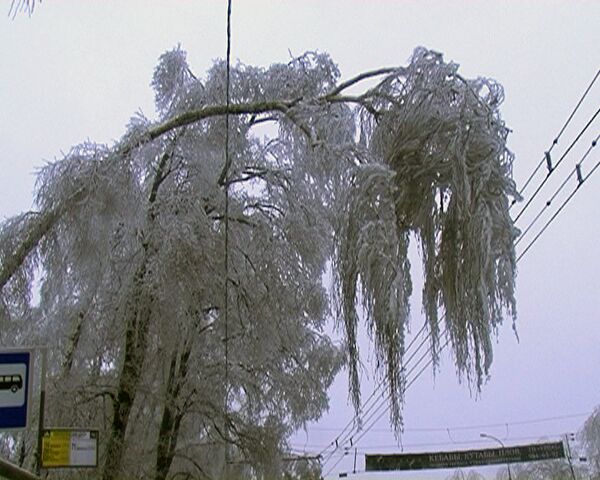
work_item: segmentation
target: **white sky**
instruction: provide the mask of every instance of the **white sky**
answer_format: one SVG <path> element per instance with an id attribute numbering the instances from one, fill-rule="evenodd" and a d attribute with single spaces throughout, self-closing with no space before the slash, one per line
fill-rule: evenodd
<path id="1" fill-rule="evenodd" d="M 405 64 L 415 46 L 421 45 L 443 52 L 446 59 L 459 63 L 464 76 L 491 76 L 505 86 L 506 99 L 502 113 L 512 132 L 509 145 L 516 154 L 515 179 L 522 186 L 600 67 L 600 2 L 596 1 L 447 1 L 269 1 L 233 0 L 232 59 L 265 66 L 311 50 L 327 51 L 339 65 L 345 79 L 366 69 Z M 159 54 L 181 43 L 196 74 L 202 76 L 214 58 L 225 56 L 225 0 L 219 1 L 43 1 L 31 19 L 22 14 L 13 21 L 6 17 L 11 0 L 0 2 L 0 219 L 30 208 L 35 169 L 85 139 L 107 143 L 120 137 L 130 116 L 139 109 L 152 117 L 154 96 L 148 84 Z M 600 237 L 600 173 L 594 174 L 518 266 L 518 344 L 508 323 L 500 331 L 491 378 L 478 398 L 472 397 L 466 385 L 458 385 L 451 358 L 445 358 L 434 381 L 430 369 L 408 390 L 404 412 L 406 430 L 401 440 L 406 451 L 415 452 L 495 446 L 478 437 L 482 430 L 510 444 L 526 443 L 544 437 L 554 440 L 564 433 L 578 430 L 586 417 L 600 401 L 600 326 L 598 310 L 600 251 L 597 244 Z M 333 388 L 331 413 L 292 441 L 294 446 L 314 453 L 330 442 L 352 416 L 343 378 Z M 563 164 L 519 224 L 523 230 L 600 131 L 598 118 Z M 400 452 L 385 417 L 359 442 L 357 469 L 364 469 L 364 452 Z M 560 154 L 600 105 L 600 79 L 552 153 Z M 595 149 L 582 167 L 585 174 L 600 158 L 600 149 Z M 352 471 L 353 455 L 349 455 L 331 472 Z M 418 303 L 414 303 L 413 322 L 415 332 L 422 323 Z M 420 479 L 420 474 L 404 473 L 393 478 Z M 561 420 L 536 421 L 567 416 Z M 573 179 L 566 193 L 576 186 Z M 370 394 L 366 384 L 364 399 Z"/>

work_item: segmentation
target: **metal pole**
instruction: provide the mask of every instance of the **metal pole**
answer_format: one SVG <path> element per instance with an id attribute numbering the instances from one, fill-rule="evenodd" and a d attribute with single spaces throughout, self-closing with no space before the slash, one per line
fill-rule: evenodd
<path id="1" fill-rule="evenodd" d="M 0 459 L 0 476 L 10 480 L 41 480 L 40 477 L 33 474 L 7 461 Z"/>
<path id="2" fill-rule="evenodd" d="M 571 458 L 571 450 L 569 441 L 568 436 L 568 434 L 565 434 L 565 438 L 567 447 L 567 457 L 569 465 L 573 480 L 576 480 L 576 478 Z"/>
<path id="3" fill-rule="evenodd" d="M 43 441 L 44 419 L 45 405 L 46 383 L 47 357 L 47 347 L 40 347 L 39 350 L 42 356 L 41 369 L 40 394 L 38 430 L 36 461 L 36 473 L 39 477 L 42 466 L 42 453 Z"/>
<path id="4" fill-rule="evenodd" d="M 505 445 L 501 440 L 494 436 L 484 433 L 480 433 L 480 437 L 484 438 L 488 438 L 494 440 L 499 443 L 502 447 L 502 448 L 506 448 Z M 509 480 L 512 480 L 511 470 L 510 469 L 510 465 L 507 461 L 507 467 Z"/>

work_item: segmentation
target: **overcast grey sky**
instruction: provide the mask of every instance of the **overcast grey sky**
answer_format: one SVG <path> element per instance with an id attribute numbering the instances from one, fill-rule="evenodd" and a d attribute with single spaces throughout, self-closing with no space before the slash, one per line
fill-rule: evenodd
<path id="1" fill-rule="evenodd" d="M 596 1 L 315 1 L 267 1 L 233 0 L 232 57 L 246 63 L 266 66 L 312 49 L 329 52 L 346 78 L 368 69 L 405 64 L 415 46 L 422 45 L 444 53 L 446 59 L 460 63 L 463 76 L 492 76 L 505 87 L 504 119 L 513 132 L 508 143 L 516 156 L 514 175 L 519 186 L 526 180 L 600 67 L 600 2 Z M 225 56 L 226 1 L 44 1 L 30 18 L 21 14 L 14 21 L 0 15 L 0 219 L 31 208 L 35 169 L 85 139 L 107 143 L 120 137 L 130 116 L 137 110 L 153 116 L 153 94 L 148 84 L 159 55 L 180 43 L 195 73 L 201 77 L 214 59 Z M 451 358 L 445 356 L 435 380 L 429 368 L 406 393 L 404 451 L 416 452 L 494 446 L 478 436 L 483 430 L 510 444 L 526 443 L 544 437 L 554 441 L 567 432 L 576 431 L 600 400 L 600 324 L 598 315 L 600 251 L 600 173 L 594 174 L 518 265 L 518 343 L 508 322 L 500 331 L 491 378 L 479 396 L 472 395 L 466 385 L 458 385 Z M 293 447 L 315 453 L 332 441 L 354 413 L 348 404 L 344 377 L 339 379 L 334 390 L 330 414 L 294 438 Z M 594 122 L 517 225 L 524 229 L 600 132 L 600 120 Z M 358 470 L 364 469 L 364 453 L 401 451 L 384 416 L 358 444 Z M 600 105 L 599 80 L 553 152 L 557 159 Z M 600 149 L 594 149 L 582 167 L 585 174 L 600 158 Z M 331 472 L 352 471 L 353 455 L 348 455 Z M 415 332 L 422 323 L 417 296 L 412 317 Z M 417 473 L 404 473 L 394 478 L 423 478 Z M 341 449 L 324 468 L 328 471 L 342 453 Z M 365 342 L 365 367 L 370 368 L 368 347 Z M 6 16 L 11 2 L 6 0 L 2 4 Z M 573 178 L 566 188 L 567 195 L 575 186 Z M 533 232 L 518 247 L 522 252 Z M 370 394 L 367 382 L 364 399 Z"/>

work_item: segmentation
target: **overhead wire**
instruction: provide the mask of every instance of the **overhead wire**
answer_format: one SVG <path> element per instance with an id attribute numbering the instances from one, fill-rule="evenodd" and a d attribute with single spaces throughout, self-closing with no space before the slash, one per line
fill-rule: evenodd
<path id="1" fill-rule="evenodd" d="M 351 446 L 356 446 L 358 443 L 370 429 L 375 424 L 386 414 L 389 412 L 389 406 L 388 404 L 385 410 L 378 415 L 376 419 L 372 422 L 370 427 L 366 427 L 360 431 L 360 435 L 356 438 Z M 430 359 L 421 369 L 413 379 L 406 384 L 404 391 L 408 390 L 409 386 L 413 384 L 416 380 L 433 362 L 433 358 Z M 349 448 L 345 448 L 340 452 L 340 457 L 329 469 L 324 476 L 328 476 L 349 452 Z M 430 352 L 432 347 L 430 345 L 429 351 L 425 352 L 413 367 L 409 373 L 415 370 L 419 364 Z M 371 419 L 374 415 L 378 413 L 381 408 L 386 405 L 385 401 L 389 400 L 391 393 L 386 398 L 386 399 L 369 418 L 367 421 Z M 335 450 L 327 459 L 323 460 L 323 465 L 327 464 L 329 460 L 335 456 Z M 440 352 L 449 342 L 449 338 L 444 345 L 440 348 Z"/>
<path id="2" fill-rule="evenodd" d="M 547 174 L 538 186 L 523 208 L 520 211 L 512 221 L 517 222 L 532 203 L 548 180 L 570 152 L 575 145 L 581 138 L 585 132 L 592 124 L 600 113 L 600 109 L 599 107 L 586 124 L 556 163 L 549 170 Z"/>
<path id="3" fill-rule="evenodd" d="M 419 448 L 434 447 L 454 445 L 471 445 L 475 444 L 488 443 L 490 440 L 481 439 L 478 434 L 477 438 L 466 440 L 460 440 L 437 442 L 422 442 L 407 444 L 404 446 L 407 448 Z M 510 442 L 537 440 L 541 438 L 549 439 L 552 438 L 559 438 L 564 436 L 565 432 L 556 432 L 540 435 L 531 435 L 502 437 L 503 441 Z M 385 445 L 375 445 L 356 450 L 358 453 L 365 454 L 376 449 L 387 449 L 397 447 L 393 444 L 389 444 Z"/>
<path id="4" fill-rule="evenodd" d="M 588 416 L 589 412 L 576 414 L 565 415 L 529 420 L 511 422 L 463 426 L 428 429 L 411 429 L 414 431 L 438 431 L 461 430 L 472 430 L 484 428 L 493 428 L 511 425 L 523 425 L 550 421 L 561 420 L 578 417 Z M 375 419 L 370 427 L 366 427 L 354 441 L 352 446 L 356 446 L 362 439 L 384 415 L 389 412 L 389 404 Z M 434 360 L 431 357 L 428 361 L 410 381 L 408 381 L 404 390 L 406 392 L 426 370 L 430 367 Z M 348 453 L 349 449 L 345 447 L 340 455 L 340 457 L 327 472 L 324 476 L 329 475 Z M 404 445 L 407 447 L 418 447 L 448 445 L 448 441 L 443 443 L 412 444 Z M 540 437 L 512 437 L 506 439 L 515 440 L 522 440 L 538 438 Z M 452 444 L 469 443 L 475 443 L 473 442 L 453 441 Z M 441 352 L 449 343 L 449 338 L 440 349 Z M 552 436 L 558 436 L 564 433 L 560 433 Z M 599 161 L 595 169 L 600 165 Z M 419 362 L 425 357 L 423 355 Z M 418 363 L 413 368 L 415 370 Z M 362 450 L 361 453 L 367 453 Z M 333 457 L 335 452 L 329 458 Z M 387 446 L 380 448 L 388 448 Z"/>
<path id="5" fill-rule="evenodd" d="M 547 152 L 549 154 L 558 143 L 559 140 L 581 105 L 596 81 L 600 75 L 600 70 L 599 68 L 594 77 L 571 113 L 556 136 Z M 546 160 L 546 155 L 544 155 L 529 177 L 528 178 L 519 192 L 521 196 Z M 513 205 L 517 202 L 513 201 Z"/>
<path id="6" fill-rule="evenodd" d="M 376 409 L 375 413 L 368 418 L 367 422 L 371 420 L 375 414 L 380 412 L 377 416 L 370 424 L 370 426 L 365 427 L 361 430 L 359 435 L 355 438 L 353 444 L 356 445 L 374 426 L 382 417 L 388 413 L 390 408 L 389 404 L 386 405 L 385 401 L 389 400 L 391 394 L 388 395 L 382 404 Z M 412 379 L 406 383 L 404 390 L 405 393 L 428 368 L 433 364 L 435 358 L 430 358 L 426 363 Z M 431 352 L 431 346 L 428 351 L 418 360 L 416 365 L 413 366 L 410 373 L 412 373 L 423 359 Z M 600 166 L 600 160 L 584 179 L 584 181 L 592 175 Z M 439 349 L 440 353 L 450 343 L 450 339 L 447 339 L 445 343 Z M 525 250 L 517 259 L 517 263 L 521 259 L 526 252 Z M 532 243 L 536 241 L 543 231 L 534 239 Z M 578 184 L 577 191 L 583 182 Z M 573 195 L 573 194 L 566 200 L 568 201 Z M 557 214 L 550 220 L 555 219 Z M 380 411 L 385 405 L 385 408 L 381 412 Z M 446 333 L 442 333 L 442 336 Z M 528 249 L 532 246 L 530 245 Z"/>
<path id="7" fill-rule="evenodd" d="M 344 451 L 339 454 L 341 456 L 340 457 L 327 471 L 323 476 L 324 477 L 326 477 L 335 470 L 335 469 L 348 453 L 347 451 Z"/>
<path id="8" fill-rule="evenodd" d="M 550 198 L 546 202 L 542 208 L 521 234 L 514 244 L 517 245 L 527 236 L 528 232 L 532 229 L 543 214 L 552 204 L 552 203 L 568 183 L 574 176 L 578 176 L 578 181 L 581 182 L 581 167 L 592 150 L 597 144 L 600 139 L 600 134 L 592 141 L 590 146 L 580 160 L 575 166 L 571 172 L 563 181 Z"/>
<path id="9" fill-rule="evenodd" d="M 227 51 L 226 74 L 226 99 L 227 111 L 225 117 L 226 130 L 225 135 L 225 213 L 224 217 L 225 229 L 225 314 L 225 381 L 227 386 L 228 378 L 228 287 L 229 281 L 228 276 L 229 260 L 228 256 L 229 212 L 229 184 L 227 176 L 230 165 L 229 146 L 229 116 L 228 111 L 230 103 L 230 65 L 231 43 L 231 0 L 227 1 Z M 515 219 L 517 221 L 535 198 L 548 178 L 564 159 L 574 145 L 578 141 L 600 112 L 600 108 L 594 115 L 555 165 L 550 169 L 548 174 L 534 193 L 528 202 Z M 596 170 L 600 165 L 599 161 L 586 176 L 581 178 L 576 188 L 519 257 L 517 261 L 526 253 L 575 194 L 579 188 Z M 600 74 L 599 69 L 594 78 L 588 87 L 556 137 L 547 153 L 551 151 L 569 124 Z M 362 430 L 360 436 L 356 439 L 355 443 L 361 440 L 364 436 L 389 410 L 389 405 L 375 420 L 370 427 Z M 406 383 L 404 391 L 408 389 L 433 362 L 432 357 L 417 374 L 413 379 Z M 545 156 L 528 179 L 519 193 L 523 193 L 545 161 Z M 425 352 L 407 374 L 407 378 L 431 351 L 432 345 L 429 350 Z M 356 422 L 356 417 L 348 423 L 341 433 L 331 445 L 335 444 L 337 451 L 338 440 L 348 427 Z M 369 402 L 385 384 L 385 378 L 379 384 L 366 402 Z M 422 347 L 428 338 L 426 336 L 406 363 L 410 361 Z M 411 347 L 418 337 L 426 329 L 426 322 L 421 329 L 413 339 L 407 350 Z M 348 452 L 344 451 L 339 459 L 326 475 L 334 469 Z M 550 203 L 575 172 L 575 170 L 561 186 L 553 196 Z M 381 405 L 365 420 L 369 421 L 380 409 Z M 363 414 L 369 413 L 376 403 L 375 401 Z M 445 344 L 441 346 L 440 352 L 447 346 L 450 340 L 448 339 Z M 597 138 L 592 145 L 596 146 Z M 591 146 L 584 158 L 585 158 L 591 149 Z M 580 166 L 583 160 L 578 164 Z"/>
<path id="10" fill-rule="evenodd" d="M 353 436 L 361 431 L 363 421 L 360 417 L 365 417 L 367 422 L 388 402 L 391 397 L 391 391 L 388 394 L 377 399 L 368 407 L 361 407 L 360 412 L 356 413 L 353 417 L 331 443 L 318 454 L 323 457 L 328 450 L 333 447 L 332 452 L 324 458 L 324 462 L 328 461 L 340 447 L 348 442 L 352 443 Z M 424 322 L 423 326 L 412 339 L 406 349 L 406 354 L 407 358 L 404 362 L 406 366 L 413 360 L 429 339 L 429 336 L 423 336 L 421 341 L 412 354 L 408 355 L 408 353 L 421 335 L 427 330 L 428 323 Z M 384 377 L 376 387 L 368 399 L 371 399 L 386 386 L 387 381 Z M 420 364 L 423 360 L 431 351 L 431 347 L 419 359 L 414 367 L 406 373 L 406 376 L 413 372 L 415 367 Z M 354 425 L 352 430 L 344 435 L 348 427 Z M 376 413 L 371 414 L 374 408 Z M 443 317 L 438 321 L 442 322 Z M 445 330 L 441 335 L 445 335 Z"/>
<path id="11" fill-rule="evenodd" d="M 589 173 L 581 178 L 575 189 L 563 203 L 557 211 L 551 218 L 523 252 L 517 258 L 518 263 L 531 247 L 539 238 L 581 187 L 585 181 L 589 179 L 600 166 L 600 159 L 589 172 Z M 369 426 L 363 428 L 357 437 L 353 439 L 353 446 L 357 445 L 382 417 L 388 413 L 390 408 L 389 404 L 381 403 L 370 417 L 365 421 L 368 422 L 380 411 L 379 415 L 371 422 Z M 426 363 L 412 379 L 406 383 L 404 390 L 405 393 L 426 370 L 433 363 L 434 359 L 430 358 Z M 409 373 L 412 373 L 420 363 L 431 350 L 431 346 L 429 351 L 425 352 L 413 367 Z M 593 143 L 584 156 L 582 161 L 585 159 L 593 147 L 597 145 L 598 137 Z M 448 339 L 439 349 L 440 353 L 449 344 L 450 340 Z M 330 470 L 330 472 L 340 463 L 345 454 L 341 457 Z M 482 426 L 482 428 L 490 428 L 497 425 L 491 424 L 486 426 Z M 389 400 L 390 396 L 389 394 L 383 402 Z M 509 424 L 517 424 L 525 422 L 513 422 Z M 329 457 L 330 459 L 335 453 L 335 449 Z M 381 407 L 386 406 L 384 410 L 380 413 Z M 567 418 L 566 417 L 553 417 L 556 418 Z M 456 430 L 461 427 L 455 427 Z"/>
<path id="12" fill-rule="evenodd" d="M 232 0 L 227 0 L 227 29 L 226 33 L 227 37 L 226 58 L 226 102 L 225 125 L 225 163 L 223 169 L 223 174 L 225 189 L 224 234 L 224 268 L 225 272 L 224 287 L 224 332 L 225 366 L 225 375 L 224 416 L 227 417 L 229 409 L 229 334 L 228 330 L 229 294 L 229 190 L 228 173 L 230 165 L 229 138 L 229 117 L 230 95 L 230 67 L 231 45 L 231 14 Z M 228 475 L 229 455 L 229 445 L 227 441 L 225 444 L 225 474 Z"/>
<path id="13" fill-rule="evenodd" d="M 600 159 L 587 175 L 581 177 L 581 179 L 575 188 L 567 198 L 563 202 L 560 206 L 552 216 L 546 223 L 533 239 L 521 253 L 517 258 L 517 261 L 521 259 L 530 249 L 537 241 L 540 237 L 558 216 L 575 195 L 579 191 L 581 186 L 589 179 L 600 166 Z"/>
<path id="14" fill-rule="evenodd" d="M 548 227 L 554 220 L 583 184 L 600 166 L 600 160 L 586 176 L 581 176 L 580 166 L 592 150 L 596 145 L 600 137 L 600 134 L 592 143 L 580 161 L 576 166 L 574 173 L 578 175 L 578 183 L 576 188 L 563 203 L 555 214 L 551 218 L 522 253 L 517 257 L 517 262 L 522 258 Z M 551 174 L 566 157 L 573 147 L 579 140 L 600 113 L 600 107 L 594 114 L 560 158 L 536 190 L 527 204 L 516 217 L 514 221 L 516 222 L 540 190 Z M 551 148 L 558 143 L 558 140 L 565 130 L 600 75 L 600 69 L 599 69 L 572 112 L 554 140 Z M 429 366 L 433 363 L 434 359 L 432 357 L 427 363 L 411 381 L 406 384 L 404 391 L 408 389 Z M 371 427 L 379 421 L 381 417 L 389 412 L 389 404 L 386 409 L 379 415 L 371 425 Z M 359 437 L 355 439 L 355 444 L 364 437 L 369 430 L 368 426 L 361 433 Z M 448 344 L 449 340 L 440 348 L 441 352 Z M 561 190 L 564 185 L 572 175 L 570 175 L 560 188 Z M 556 197 L 555 193 L 550 202 Z M 523 192 L 526 186 L 520 191 Z M 535 175 L 535 171 L 530 178 Z"/>
<path id="15" fill-rule="evenodd" d="M 382 404 L 383 409 L 371 423 L 370 427 L 364 428 L 356 439 L 354 444 L 357 444 L 373 427 L 385 415 L 389 413 L 390 405 Z M 404 390 L 405 393 L 416 381 L 434 362 L 434 358 L 430 356 L 429 360 L 428 360 L 411 380 L 406 383 Z M 416 369 L 420 362 L 422 362 L 431 352 L 431 346 L 430 349 L 423 354 L 416 364 L 412 367 L 411 373 Z M 449 337 L 444 344 L 440 348 L 440 353 L 450 342 Z"/>
<path id="16" fill-rule="evenodd" d="M 318 454 L 323 456 L 328 449 L 346 441 L 350 438 L 349 436 L 343 437 L 347 430 L 347 429 L 360 423 L 360 415 L 364 415 L 369 413 L 378 400 L 375 398 L 377 394 L 385 388 L 386 384 L 386 380 L 384 377 L 376 386 L 371 394 L 365 402 L 360 408 L 359 412 L 356 413 L 342 429 L 340 433 Z M 427 324 L 425 321 L 420 330 L 414 335 L 406 349 L 406 354 L 408 353 L 417 340 L 427 328 Z M 420 344 L 417 348 L 417 353 L 421 346 L 424 342 L 422 340 Z M 409 360 L 414 357 L 416 352 L 409 356 Z M 372 401 L 376 402 L 370 405 Z M 427 340 L 426 336 L 423 340 Z"/>
<path id="17" fill-rule="evenodd" d="M 333 443 L 334 447 L 326 456 L 325 452 L 333 446 L 330 444 L 318 454 L 323 464 L 327 464 L 335 454 L 339 450 L 349 443 L 351 448 L 354 443 L 352 438 L 363 429 L 362 425 L 363 421 L 357 421 L 358 417 L 358 413 L 350 423 L 354 423 L 353 429 L 345 435 L 338 435 Z M 367 409 L 366 409 L 361 413 L 365 418 L 364 422 L 369 422 L 371 418 L 379 412 L 384 405 L 388 402 L 391 397 L 391 391 L 387 395 L 383 396 L 377 400 Z M 419 351 L 428 339 L 426 336 L 420 344 L 409 358 L 410 361 Z M 417 365 L 424 359 L 427 354 L 427 352 L 417 361 Z M 379 385 L 380 389 L 386 384 L 385 378 Z M 424 331 L 426 326 L 426 325 L 418 332 L 420 333 Z M 410 370 L 409 375 L 414 370 Z M 412 340 L 416 340 L 417 336 L 416 337 Z M 375 410 L 372 414 L 373 408 Z"/>
<path id="18" fill-rule="evenodd" d="M 545 423 L 558 422 L 571 419 L 589 417 L 593 411 L 583 412 L 528 419 L 505 422 L 501 422 L 480 424 L 441 426 L 417 428 L 408 428 L 403 431 L 406 432 L 431 433 L 442 433 L 448 430 L 455 431 L 480 431 L 483 429 L 491 429 L 500 428 L 508 426 L 516 426 L 531 425 Z M 313 445 L 307 444 L 302 448 L 318 449 L 323 447 L 320 445 Z M 370 432 L 384 432 L 389 433 L 389 428 L 385 429 L 377 429 L 373 428 Z M 321 428 L 322 431 L 339 430 L 333 429 Z M 416 446 L 412 444 L 407 444 L 405 447 Z"/>
<path id="19" fill-rule="evenodd" d="M 433 447 L 456 445 L 471 445 L 485 443 L 488 441 L 480 439 L 479 434 L 476 438 L 465 440 L 455 440 L 438 442 L 432 441 L 411 443 L 404 445 L 405 448 L 410 449 Z M 508 436 L 503 437 L 503 441 L 507 442 L 530 441 L 534 441 L 542 439 L 559 438 L 564 436 L 565 432 L 561 431 L 562 432 L 545 433 L 538 435 Z M 367 454 L 375 450 L 397 448 L 397 444 L 382 444 L 380 445 L 372 445 L 363 448 L 347 449 L 337 454 L 341 459 L 351 453 L 356 452 L 359 454 Z M 326 476 L 334 470 L 341 460 L 337 459 L 338 461 L 327 470 L 324 476 Z M 315 459 L 319 457 L 314 456 L 310 458 Z"/>
<path id="20" fill-rule="evenodd" d="M 378 405 L 373 412 L 371 407 L 370 413 L 363 422 L 367 423 L 371 421 L 375 415 L 378 415 L 374 422 L 368 427 L 363 427 L 356 430 L 356 432 L 351 432 L 344 437 L 339 439 L 336 443 L 336 447 L 327 457 L 323 458 L 323 464 L 326 464 L 335 454 L 335 452 L 341 448 L 339 445 L 346 445 L 349 440 L 351 446 L 356 445 L 361 438 L 366 434 L 381 417 L 389 412 L 389 402 L 392 394 L 390 391 L 387 395 L 379 399 Z M 420 364 L 432 351 L 432 346 L 430 345 L 428 350 L 421 356 L 406 374 L 407 380 L 411 373 L 413 373 Z M 409 359 L 410 360 L 416 356 L 416 355 L 428 339 L 426 336 L 417 349 Z M 417 377 L 434 362 L 432 357 L 429 362 L 418 372 Z M 415 380 L 412 380 L 405 385 L 404 391 L 408 390 L 408 386 L 412 384 Z M 441 347 L 440 351 L 446 346 L 449 340 Z M 353 435 L 360 435 L 353 441 Z M 382 413 L 380 410 L 388 405 Z M 445 335 L 445 330 L 441 335 Z M 407 360 L 406 364 L 410 363 Z"/>

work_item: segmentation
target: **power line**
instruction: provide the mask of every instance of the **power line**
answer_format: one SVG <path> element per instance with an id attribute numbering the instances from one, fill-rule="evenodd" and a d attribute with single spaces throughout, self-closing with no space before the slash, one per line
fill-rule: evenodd
<path id="1" fill-rule="evenodd" d="M 370 426 L 360 430 L 356 430 L 355 434 L 361 433 L 353 442 L 352 440 L 353 436 L 347 435 L 342 442 L 343 446 L 349 439 L 351 443 L 351 447 L 357 444 L 364 436 L 384 415 L 388 413 L 390 408 L 388 403 L 392 395 L 390 391 L 384 398 L 381 398 L 379 404 L 375 410 L 366 418 L 365 422 L 369 422 L 376 414 L 377 416 Z M 406 373 L 406 379 L 432 351 L 432 346 L 430 346 L 424 354 L 418 359 L 416 364 Z M 409 386 L 434 362 L 432 357 L 417 374 L 416 377 L 405 386 L 404 391 L 408 390 Z M 335 452 L 341 448 L 337 442 L 336 447 L 323 461 L 325 465 L 335 454 Z M 414 358 L 415 355 L 420 349 L 424 343 L 422 341 L 412 358 Z M 440 348 L 440 352 L 449 343 L 448 339 L 445 344 Z M 388 406 L 380 414 L 381 408 Z M 445 332 L 442 332 L 442 336 L 446 333 Z"/>
<path id="2" fill-rule="evenodd" d="M 359 437 L 355 440 L 355 444 L 359 442 L 381 418 L 389 412 L 389 406 L 388 404 L 374 420 L 371 424 L 371 426 L 366 428 L 360 433 Z M 425 364 L 414 377 L 407 383 L 405 387 L 404 391 L 405 393 L 425 371 L 433 364 L 434 360 L 433 358 L 429 358 L 429 360 Z M 431 351 L 431 346 L 413 367 L 411 372 L 415 370 L 419 364 Z M 440 347 L 440 352 L 450 343 L 450 339 L 447 339 L 445 343 Z M 386 406 L 383 403 L 382 406 Z"/>
<path id="3" fill-rule="evenodd" d="M 434 431 L 439 432 L 453 430 L 478 430 L 488 428 L 503 427 L 507 425 L 519 425 L 539 423 L 575 418 L 585 417 L 589 416 L 592 412 L 573 414 L 527 420 L 503 423 L 474 425 L 468 426 L 453 427 L 429 429 L 412 429 L 422 431 Z M 473 440 L 454 440 L 443 442 L 425 442 L 406 444 L 402 446 L 405 448 L 418 448 L 435 447 L 451 445 L 470 445 L 486 442 L 478 437 Z M 506 436 L 503 440 L 509 442 L 537 440 L 543 438 L 562 437 L 564 432 L 546 433 L 542 435 L 516 436 Z M 355 450 L 360 454 L 365 454 L 374 449 L 398 448 L 396 444 L 390 444 L 388 445 L 375 445 Z M 340 457 L 336 463 L 329 469 L 325 476 L 329 475 L 341 461 L 351 450 L 347 448 L 340 452 Z M 419 375 L 413 379 L 413 381 L 417 379 Z M 357 439 L 356 444 L 361 439 Z"/>
<path id="4" fill-rule="evenodd" d="M 232 0 L 227 0 L 227 28 L 226 32 L 227 38 L 226 65 L 226 102 L 227 110 L 225 116 L 225 162 L 222 174 L 225 184 L 224 241 L 224 268 L 225 272 L 224 299 L 224 327 L 225 371 L 224 417 L 227 417 L 229 409 L 229 336 L 228 328 L 229 296 L 229 183 L 227 180 L 230 163 L 229 140 L 229 116 L 230 94 L 230 65 L 231 43 L 231 14 Z M 228 475 L 229 455 L 229 448 L 228 441 L 225 442 L 225 462 L 224 467 L 226 476 Z"/>
<path id="5" fill-rule="evenodd" d="M 578 182 L 582 182 L 581 166 L 592 150 L 597 144 L 600 139 L 600 133 L 592 142 L 590 146 L 581 159 L 575 166 L 575 167 L 545 204 L 542 208 L 515 242 L 515 245 L 518 245 L 537 222 L 544 212 L 550 207 L 552 203 L 567 184 L 574 176 L 578 176 Z"/>
<path id="6" fill-rule="evenodd" d="M 540 163 L 519 193 L 522 193 L 535 175 L 546 158 L 549 161 L 549 158 L 550 152 L 557 143 L 596 81 L 600 74 L 600 70 L 598 70 L 591 83 L 587 88 L 572 112 L 555 138 L 552 145 Z M 549 162 L 549 173 L 538 187 L 530 199 L 517 216 L 514 221 L 517 221 L 535 198 L 549 177 L 564 159 L 595 119 L 600 112 L 600 108 L 593 116 L 560 158 L 553 168 Z M 360 412 L 355 415 L 348 423 L 340 433 L 320 454 L 324 454 L 329 448 L 335 446 L 331 454 L 333 454 L 339 447 L 340 439 L 351 425 L 358 423 L 360 424 L 360 415 L 368 414 L 376 406 L 376 402 L 369 406 L 366 410 L 362 407 Z M 382 389 L 386 382 L 384 378 L 377 386 L 367 401 L 368 402 Z M 345 437 L 344 442 L 352 438 L 352 429 L 349 434 Z M 533 222 L 537 222 L 541 214 L 540 212 Z M 376 411 L 380 411 L 381 403 L 376 407 Z M 424 342 L 422 342 L 417 349 L 417 352 L 421 348 Z M 427 324 L 425 323 L 419 334 L 423 331 Z M 523 234 L 517 242 L 517 243 L 523 238 Z M 380 402 L 385 402 L 386 400 L 379 399 Z M 404 363 L 409 364 L 410 359 Z M 385 398 L 389 400 L 390 394 Z M 527 230 L 531 228 L 531 224 Z"/>
<path id="7" fill-rule="evenodd" d="M 526 211 L 547 181 L 553 173 L 562 162 L 593 122 L 600 113 L 600 109 L 599 107 L 590 119 L 574 140 L 556 163 L 553 167 L 548 153 L 547 157 L 549 160 L 549 171 L 522 209 L 513 220 L 517 222 L 522 215 Z"/>
<path id="8" fill-rule="evenodd" d="M 544 232 L 556 218 L 575 195 L 583 184 L 600 166 L 600 162 L 599 160 L 586 176 L 582 176 L 576 187 L 560 206 L 554 214 L 546 223 L 543 227 L 534 238 L 527 246 L 522 253 L 518 256 L 517 261 L 521 259 L 529 250 L 535 243 Z"/>
<path id="9" fill-rule="evenodd" d="M 323 477 L 327 477 L 337 466 L 343 459 L 348 453 L 347 451 L 343 451 L 342 453 L 341 451 L 340 457 L 331 467 L 323 476 Z"/>
<path id="10" fill-rule="evenodd" d="M 600 68 L 596 73 L 593 79 L 587 88 L 572 112 L 553 141 L 552 144 L 548 150 L 546 154 L 550 154 L 553 149 L 555 145 L 557 145 L 560 138 L 588 94 L 594 84 L 600 75 Z M 546 155 L 544 155 L 537 166 L 533 172 L 524 184 L 519 193 L 521 196 L 546 160 Z M 516 201 L 513 201 L 513 206 Z"/>
<path id="11" fill-rule="evenodd" d="M 345 443 L 351 436 L 352 428 L 349 435 L 347 435 L 342 441 L 342 436 L 346 433 L 347 429 L 361 423 L 360 416 L 363 416 L 369 413 L 379 400 L 375 399 L 375 397 L 386 385 L 386 380 L 384 377 L 375 388 L 365 403 L 360 407 L 360 411 L 354 415 L 352 419 L 345 425 L 341 431 L 331 443 L 320 452 L 321 456 L 331 447 L 335 446 L 334 451 L 339 447 L 339 443 Z M 411 340 L 406 349 L 406 353 L 408 353 L 419 337 L 427 328 L 427 322 L 424 322 L 424 324 Z M 411 360 L 420 349 L 427 337 L 424 337 L 416 351 L 408 359 L 405 363 Z M 371 405 L 368 404 L 373 400 L 375 402 Z"/>
<path id="12" fill-rule="evenodd" d="M 523 420 L 498 423 L 478 424 L 448 426 L 413 428 L 408 428 L 404 429 L 404 432 L 446 432 L 448 429 L 452 431 L 464 431 L 475 430 L 475 431 L 487 428 L 498 428 L 507 426 L 528 425 L 533 424 L 554 422 L 564 420 L 576 418 L 586 417 L 592 414 L 594 412 L 587 412 L 583 413 L 577 413 L 560 415 L 549 417 L 538 418 Z M 339 428 L 318 428 L 316 427 L 312 430 L 319 431 L 337 431 Z M 389 432 L 389 429 L 372 429 L 371 432 Z M 315 448 L 322 448 L 318 446 L 312 446 Z"/>
<path id="13" fill-rule="evenodd" d="M 345 431 L 347 426 L 354 423 L 354 427 L 344 436 L 341 432 L 333 442 L 328 445 L 324 450 L 320 452 L 321 457 L 330 447 L 335 446 L 331 452 L 322 460 L 325 465 L 334 455 L 337 451 L 349 442 L 353 447 L 353 436 L 362 431 L 362 422 L 357 421 L 360 414 L 356 414 L 343 430 Z M 390 400 L 392 393 L 390 392 L 385 396 L 380 398 L 368 408 L 361 411 L 361 415 L 366 416 L 365 422 L 369 422 Z M 404 362 L 407 366 L 423 347 L 429 338 L 425 336 L 416 349 Z M 433 349 L 431 345 L 428 350 L 418 359 L 416 364 L 407 372 L 405 378 L 408 377 Z M 407 353 L 415 343 L 419 335 L 423 333 L 428 326 L 426 321 L 423 326 L 411 341 L 407 349 Z M 387 382 L 383 379 L 372 394 L 370 398 L 374 397 L 377 391 L 382 389 Z M 389 411 L 389 407 L 383 414 L 378 417 L 377 421 L 381 416 Z M 432 362 L 425 366 L 426 369 Z M 438 322 L 443 321 L 441 317 Z M 441 335 L 445 335 L 445 330 Z"/>

